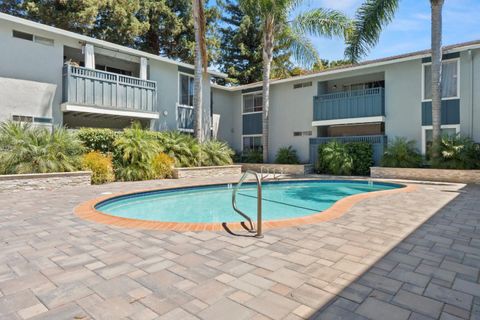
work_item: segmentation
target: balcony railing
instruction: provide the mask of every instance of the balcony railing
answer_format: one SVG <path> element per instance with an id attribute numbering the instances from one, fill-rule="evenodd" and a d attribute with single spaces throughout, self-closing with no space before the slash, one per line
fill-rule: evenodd
<path id="1" fill-rule="evenodd" d="M 193 106 L 190 106 L 178 104 L 176 106 L 176 111 L 177 129 L 180 131 L 189 132 L 193 132 L 194 126 L 194 110 Z"/>
<path id="2" fill-rule="evenodd" d="M 157 111 L 156 101 L 157 97 L 157 84 L 155 81 L 143 80 L 138 78 L 126 76 L 114 73 L 102 71 L 69 65 L 65 65 L 63 72 L 63 102 L 74 104 L 99 107 L 145 112 L 153 112 Z"/>
<path id="3" fill-rule="evenodd" d="M 384 88 L 378 88 L 374 88 L 359 90 L 338 92 L 325 94 L 314 97 L 314 109 L 313 120 L 315 121 L 341 119 L 366 117 L 379 116 L 385 116 Z"/>

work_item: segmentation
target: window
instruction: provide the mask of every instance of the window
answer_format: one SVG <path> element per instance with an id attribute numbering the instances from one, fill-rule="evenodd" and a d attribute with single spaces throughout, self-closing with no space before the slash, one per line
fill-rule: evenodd
<path id="1" fill-rule="evenodd" d="M 34 36 L 33 35 L 28 33 L 22 32 L 15 30 L 14 29 L 12 33 L 13 37 L 30 41 L 33 41 Z"/>
<path id="2" fill-rule="evenodd" d="M 301 88 L 308 87 L 312 86 L 312 82 L 304 82 L 302 83 L 294 84 L 293 87 L 293 89 L 297 89 Z"/>
<path id="3" fill-rule="evenodd" d="M 243 137 L 243 149 L 244 151 L 253 150 L 260 150 L 262 147 L 262 136 L 258 135 L 260 136 L 249 136 Z"/>
<path id="4" fill-rule="evenodd" d="M 312 131 L 295 131 L 294 133 L 293 131 L 293 136 L 310 136 L 312 135 Z"/>
<path id="5" fill-rule="evenodd" d="M 180 94 L 179 101 L 180 105 L 193 106 L 193 97 L 194 79 L 193 77 L 188 75 L 182 74 L 180 74 Z"/>
<path id="6" fill-rule="evenodd" d="M 122 75 L 131 76 L 132 76 L 132 72 L 128 70 L 125 70 L 107 66 L 103 65 L 96 64 L 95 67 L 96 70 L 100 70 L 118 74 Z"/>
<path id="7" fill-rule="evenodd" d="M 54 40 L 52 39 L 47 38 L 39 36 L 35 36 L 35 42 L 44 45 L 53 46 L 54 44 Z"/>
<path id="8" fill-rule="evenodd" d="M 263 103 L 262 94 L 249 94 L 243 96 L 243 113 L 260 112 L 262 111 L 262 105 Z"/>
<path id="9" fill-rule="evenodd" d="M 53 46 L 55 40 L 47 38 L 31 34 L 15 30 L 12 31 L 12 36 L 15 38 L 31 41 L 33 41 L 40 44 L 45 45 Z"/>
<path id="10" fill-rule="evenodd" d="M 422 153 L 426 155 L 427 159 L 430 153 L 433 139 L 432 138 L 432 127 L 430 126 L 425 126 L 424 128 L 423 126 L 422 143 Z M 459 133 L 460 131 L 460 126 L 458 125 L 443 125 L 441 129 L 441 135 L 455 135 Z"/>
<path id="11" fill-rule="evenodd" d="M 458 60 L 451 60 L 449 61 L 443 61 L 442 68 L 442 98 L 453 98 L 458 97 Z M 423 75 L 424 83 L 424 93 L 423 100 L 429 100 L 432 98 L 431 69 L 431 64 L 423 64 L 424 71 Z"/>
<path id="12" fill-rule="evenodd" d="M 29 116 L 19 115 L 13 115 L 12 118 L 13 121 L 24 122 L 33 122 L 33 117 Z"/>

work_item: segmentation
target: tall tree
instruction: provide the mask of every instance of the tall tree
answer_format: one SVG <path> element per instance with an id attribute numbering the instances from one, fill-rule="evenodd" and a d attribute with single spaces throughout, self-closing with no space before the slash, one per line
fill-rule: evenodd
<path id="1" fill-rule="evenodd" d="M 313 45 L 307 37 L 307 34 L 330 37 L 335 36 L 346 36 L 351 26 L 350 20 L 342 13 L 338 11 L 320 8 L 300 13 L 291 19 L 291 16 L 294 11 L 302 2 L 301 0 L 240 0 L 240 5 L 244 11 L 261 22 L 262 28 L 263 86 L 263 103 L 262 130 L 263 158 L 264 162 L 268 162 L 269 142 L 269 108 L 270 78 L 273 56 L 273 51 L 277 43 L 277 38 L 280 34 L 287 35 L 289 46 L 296 61 L 304 65 L 311 65 L 319 61 L 318 55 Z"/>
<path id="2" fill-rule="evenodd" d="M 228 74 L 228 82 L 236 84 L 243 84 L 252 83 L 260 80 L 262 75 L 262 53 L 261 46 L 262 40 L 261 27 L 260 23 L 244 13 L 243 12 L 237 2 L 231 0 L 227 0 L 223 6 L 223 11 L 222 18 L 223 25 L 220 29 L 221 39 L 221 56 L 220 67 L 221 71 Z"/>
<path id="3" fill-rule="evenodd" d="M 392 21 L 395 13 L 399 5 L 399 0 L 366 0 L 357 11 L 356 16 L 355 27 L 350 36 L 347 42 L 348 45 L 345 53 L 352 61 L 356 61 L 368 53 L 369 49 L 377 44 L 383 27 Z M 431 8 L 431 41 L 432 63 L 431 74 L 432 96 L 432 138 L 433 140 L 432 153 L 433 160 L 439 156 L 438 150 L 441 136 L 441 98 L 442 94 L 441 90 L 442 68 L 442 12 L 444 0 L 429 0 Z"/>
<path id="4" fill-rule="evenodd" d="M 199 142 L 203 142 L 205 137 L 203 126 L 203 104 L 202 91 L 204 76 L 207 72 L 208 61 L 206 39 L 206 20 L 204 10 L 204 4 L 203 0 L 193 0 L 193 11 L 192 9 L 195 35 L 195 63 L 194 86 L 193 104 L 195 113 L 194 133 Z"/>

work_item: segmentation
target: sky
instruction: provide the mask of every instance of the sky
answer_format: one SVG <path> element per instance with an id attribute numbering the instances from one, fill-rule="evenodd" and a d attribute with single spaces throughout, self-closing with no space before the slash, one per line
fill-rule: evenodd
<path id="1" fill-rule="evenodd" d="M 401 0 L 394 20 L 387 26 L 383 30 L 379 43 L 371 50 L 369 55 L 364 60 L 375 59 L 430 48 L 430 0 Z M 443 44 L 447 45 L 474 40 L 480 40 L 480 0 L 445 0 L 443 11 Z M 341 10 L 349 16 L 354 17 L 356 10 L 363 0 L 306 0 L 297 11 L 301 11 L 319 7 Z M 345 47 L 342 39 L 329 39 L 314 37 L 310 37 L 318 51 L 321 58 L 331 60 L 342 59 Z"/>

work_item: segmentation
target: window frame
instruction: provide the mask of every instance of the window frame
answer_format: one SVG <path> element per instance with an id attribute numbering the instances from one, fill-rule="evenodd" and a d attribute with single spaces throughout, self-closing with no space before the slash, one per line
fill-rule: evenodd
<path id="1" fill-rule="evenodd" d="M 194 79 L 194 75 L 187 73 L 178 71 L 178 89 L 177 100 L 177 104 L 182 106 L 191 107 L 193 108 L 193 94 L 192 97 L 192 105 L 188 105 L 181 103 L 181 95 L 182 91 L 181 82 L 181 76 L 183 75 L 188 77 Z"/>
<path id="2" fill-rule="evenodd" d="M 242 93 L 241 97 L 242 102 L 241 103 L 241 107 L 242 115 L 251 114 L 262 113 L 263 111 L 263 102 L 262 105 L 262 110 L 258 111 L 253 111 L 245 112 L 244 110 L 245 105 L 244 104 L 244 97 L 249 95 L 253 95 L 254 100 L 256 95 L 262 95 L 262 103 L 263 101 L 263 91 L 256 91 L 254 92 Z"/>
<path id="3" fill-rule="evenodd" d="M 461 74 L 460 65 L 460 58 L 450 58 L 452 59 L 448 59 L 442 60 L 442 63 L 447 63 L 456 62 L 457 64 L 457 95 L 454 97 L 442 97 L 441 100 L 453 100 L 460 99 L 460 81 L 461 77 L 460 72 Z M 430 102 L 432 101 L 431 97 L 430 99 L 425 99 L 425 66 L 431 65 L 433 63 L 429 62 L 425 62 L 427 63 L 422 63 L 421 80 L 421 102 Z"/>
<path id="4" fill-rule="evenodd" d="M 252 138 L 259 137 L 261 142 L 261 146 L 263 149 L 263 143 L 262 138 L 263 140 L 263 135 L 261 134 L 249 134 L 245 135 L 242 135 L 241 146 L 242 153 L 244 151 L 246 151 L 244 144 L 244 138 Z"/>
<path id="5" fill-rule="evenodd" d="M 422 126 L 421 139 L 421 151 L 422 155 L 426 155 L 426 131 L 429 130 L 433 130 L 433 126 L 432 125 L 428 125 L 426 126 Z M 460 133 L 460 124 L 452 124 L 448 125 L 441 125 L 441 129 L 454 129 L 456 130 L 456 134 Z"/>

